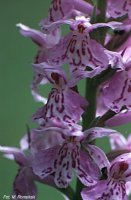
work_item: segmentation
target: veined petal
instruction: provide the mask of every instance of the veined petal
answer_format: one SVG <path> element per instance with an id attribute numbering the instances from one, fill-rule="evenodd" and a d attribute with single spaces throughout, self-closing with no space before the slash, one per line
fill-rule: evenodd
<path id="1" fill-rule="evenodd" d="M 112 1 L 114 0 L 108 0 L 108 2 L 107 11 L 110 16 L 114 18 L 117 18 L 122 16 L 126 14 L 128 14 L 129 18 L 131 18 L 131 7 L 130 0 L 118 0 Z"/>
<path id="2" fill-rule="evenodd" d="M 125 183 L 123 181 L 117 182 L 116 182 L 112 180 L 105 181 L 101 180 L 103 181 L 99 181 L 96 185 L 91 188 L 87 189 L 86 188 L 82 191 L 81 195 L 82 195 L 83 200 L 95 200 L 93 199 L 98 200 L 124 200 L 122 199 L 126 200 L 127 198 L 125 188 Z"/>
<path id="3" fill-rule="evenodd" d="M 126 106 L 130 111 L 131 104 L 130 100 L 131 94 L 130 89 L 131 85 L 130 84 L 130 77 L 129 79 L 127 71 L 123 71 L 121 72 L 117 72 L 109 81 L 105 86 L 103 89 L 103 94 L 104 102 L 108 107 L 110 109 L 117 113 L 120 112 L 121 108 L 124 106 Z"/>
<path id="4" fill-rule="evenodd" d="M 104 71 L 108 66 L 109 61 L 104 48 L 99 43 L 94 40 L 91 40 L 89 36 L 85 30 L 85 28 L 83 24 L 81 24 L 81 21 L 79 22 L 76 21 L 76 25 L 74 21 L 74 24 L 75 30 L 74 30 L 66 36 L 61 39 L 60 43 L 56 45 L 52 48 L 49 51 L 49 55 L 48 62 L 51 63 L 60 64 L 65 63 L 65 62 L 70 64 L 71 68 L 74 66 L 77 68 L 73 70 L 80 69 L 84 70 L 87 66 L 93 69 L 100 67 L 100 69 L 101 67 Z M 98 50 L 100 51 L 96 52 L 96 48 L 100 49 Z M 72 72 L 74 71 L 72 70 L 71 70 Z"/>
<path id="5" fill-rule="evenodd" d="M 73 174 L 73 168 L 75 168 L 77 164 L 77 160 L 79 159 L 79 146 L 75 145 L 71 143 L 64 143 L 62 147 L 60 149 L 58 153 L 59 156 L 58 157 L 55 161 L 55 179 L 54 179 L 57 186 L 61 188 L 66 188 L 71 180 L 72 180 Z"/>
<path id="6" fill-rule="evenodd" d="M 76 171 L 76 175 L 83 184 L 87 186 L 95 185 L 96 183 L 96 182 L 90 175 L 88 171 L 86 171 L 80 166 Z"/>
<path id="7" fill-rule="evenodd" d="M 35 73 L 34 78 L 32 84 L 32 94 L 35 100 L 41 102 L 45 104 L 47 103 L 47 99 L 39 94 L 38 88 L 37 90 L 38 85 L 43 84 L 45 84 L 49 82 L 53 84 L 57 84 L 58 85 L 60 84 L 61 86 L 65 84 L 66 80 L 66 76 L 64 72 L 59 66 L 55 66 L 53 67 L 45 62 L 37 64 L 33 64 L 33 68 Z"/>
<path id="8" fill-rule="evenodd" d="M 106 136 L 108 136 L 113 133 L 116 133 L 117 131 L 110 129 L 106 128 L 94 127 L 95 128 L 91 128 L 85 131 L 84 130 L 85 137 L 88 142 L 89 143 L 94 140 L 94 139 L 99 138 Z"/>
<path id="9" fill-rule="evenodd" d="M 49 12 L 48 21 L 52 22 L 57 21 L 60 19 L 65 18 L 70 15 L 70 14 L 74 7 L 73 5 L 73 1 L 67 0 L 59 0 L 61 1 L 55 0 L 57 1 L 53 0 L 50 6 Z"/>
<path id="10" fill-rule="evenodd" d="M 89 186 L 96 184 L 96 181 L 100 178 L 101 174 L 99 169 L 95 162 L 91 158 L 87 153 L 87 152 L 85 153 L 84 151 L 80 151 L 80 157 L 78 165 L 76 169 L 76 175 L 84 185 Z"/>
<path id="11" fill-rule="evenodd" d="M 105 154 L 103 150 L 98 147 L 94 145 L 89 145 L 88 143 L 87 150 L 89 153 L 89 154 L 97 165 L 99 165 L 97 166 L 101 169 L 107 167 L 105 168 L 109 169 L 110 165 L 109 161 Z"/>
<path id="12" fill-rule="evenodd" d="M 65 61 L 69 63 L 71 67 L 74 66 L 79 69 L 80 68 L 83 70 L 88 66 L 93 69 L 98 68 L 96 67 L 101 67 L 103 70 L 107 68 L 108 64 L 108 58 L 105 52 L 104 53 L 104 48 L 98 43 L 94 40 L 91 40 L 87 34 L 88 33 L 75 32 L 75 30 L 73 34 L 72 32 L 72 35 L 65 48 L 65 52 L 64 57 L 65 57 Z M 99 50 L 99 52 L 96 52 L 96 48 L 100 49 Z M 103 62 L 101 61 L 102 59 L 103 61 Z"/>
<path id="13" fill-rule="evenodd" d="M 53 122 L 56 117 L 56 122 L 61 122 L 70 126 L 75 125 L 75 123 L 79 121 L 81 116 L 84 111 L 84 107 L 88 105 L 87 101 L 85 99 L 72 89 L 70 87 L 70 81 L 67 83 L 66 77 L 62 69 L 56 68 L 55 67 L 52 73 L 52 68 L 45 69 L 43 63 L 40 65 L 36 66 L 38 71 L 39 70 L 40 70 L 40 74 L 45 73 L 46 79 L 47 77 L 51 84 L 52 82 L 53 87 L 49 95 L 47 104 L 42 108 L 41 107 L 35 115 L 34 115 L 33 119 L 41 122 L 44 124 L 47 122 L 51 121 Z M 77 99 L 76 105 L 75 103 L 74 105 L 74 100 L 76 100 Z"/>
<path id="14" fill-rule="evenodd" d="M 120 179 L 126 181 L 131 181 L 131 155 L 130 153 L 126 153 L 126 154 L 121 155 L 115 158 L 112 162 L 110 170 L 110 175 L 111 177 L 119 180 Z"/>
<path id="15" fill-rule="evenodd" d="M 54 162 L 57 156 L 60 146 L 56 146 L 48 149 L 44 149 L 35 153 L 33 149 L 32 156 L 32 158 L 31 159 L 33 172 L 37 175 L 42 179 L 48 176 L 49 175 L 51 175 L 54 171 L 55 173 Z"/>
<path id="16" fill-rule="evenodd" d="M 46 19 L 46 23 L 49 24 L 49 23 L 57 21 L 61 19 L 66 19 L 71 18 L 72 14 L 73 16 L 74 11 L 77 11 L 85 13 L 87 16 L 87 14 L 91 14 L 93 10 L 93 6 L 89 4 L 89 3 L 82 0 L 71 0 L 73 1 L 67 0 L 53 0 L 50 6 L 48 18 Z"/>

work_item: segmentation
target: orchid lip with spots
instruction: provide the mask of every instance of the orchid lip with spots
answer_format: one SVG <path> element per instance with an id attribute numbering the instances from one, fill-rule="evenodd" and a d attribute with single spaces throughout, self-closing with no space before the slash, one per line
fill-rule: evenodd
<path id="1" fill-rule="evenodd" d="M 100 170 L 104 167 L 110 165 L 104 153 L 101 149 L 92 145 L 86 143 L 91 141 L 96 138 L 105 136 L 114 132 L 113 130 L 104 129 L 100 128 L 93 128 L 88 130 L 83 133 L 80 130 L 70 131 L 67 129 L 63 130 L 62 128 L 53 128 L 48 128 L 41 130 L 40 137 L 41 135 L 41 139 L 34 142 L 32 146 L 33 158 L 33 163 L 32 165 L 34 173 L 41 178 L 43 178 L 53 173 L 55 182 L 58 187 L 66 188 L 71 180 L 73 174 L 73 170 L 75 170 L 76 176 L 81 180 L 83 184 L 90 186 L 95 184 L 98 176 L 100 176 Z M 48 139 L 48 131 L 57 132 L 59 132 L 64 140 L 60 143 L 56 144 L 50 148 L 42 148 L 36 150 L 35 146 L 39 146 L 42 147 L 41 143 L 43 143 L 42 139 L 43 140 Z M 83 152 L 80 148 L 84 142 L 85 150 Z M 86 156 L 85 151 L 89 152 Z M 42 158 L 46 156 L 45 160 L 40 158 Z M 87 174 L 86 168 L 89 170 Z M 85 162 L 86 164 L 82 163 L 81 161 Z"/>

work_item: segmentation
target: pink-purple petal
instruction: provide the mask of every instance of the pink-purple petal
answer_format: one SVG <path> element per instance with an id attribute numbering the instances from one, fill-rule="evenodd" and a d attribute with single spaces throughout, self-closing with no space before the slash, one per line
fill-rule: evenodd
<path id="1" fill-rule="evenodd" d="M 116 133 L 112 134 L 109 136 L 109 139 L 112 151 L 113 150 L 118 150 L 124 148 L 126 148 L 126 139 L 125 138 L 122 134 Z"/>
<path id="2" fill-rule="evenodd" d="M 54 180 L 57 186 L 61 188 L 66 188 L 71 180 L 72 180 L 73 174 L 73 168 L 75 168 L 77 160 L 79 156 L 78 147 L 74 145 L 71 143 L 64 143 L 62 147 L 59 149 L 58 156 L 55 161 L 55 178 Z M 75 154 L 75 159 L 74 157 Z M 75 160 L 76 158 L 76 162 Z"/>
<path id="3" fill-rule="evenodd" d="M 1 152 L 8 156 L 9 154 L 9 158 L 13 159 L 21 166 L 26 165 L 27 164 L 27 160 L 24 154 L 21 149 L 20 149 L 13 147 L 0 146 L 0 152 Z"/>
<path id="4" fill-rule="evenodd" d="M 106 155 L 103 150 L 98 147 L 97 146 L 88 144 L 87 149 L 89 153 L 89 154 L 97 165 L 99 165 L 97 166 L 101 169 L 107 167 L 105 168 L 109 169 L 110 165 L 109 161 Z"/>
<path id="5" fill-rule="evenodd" d="M 17 23 L 17 26 L 20 30 L 20 32 L 23 36 L 31 38 L 33 42 L 37 44 L 39 47 L 44 48 L 50 48 L 54 45 L 58 43 L 60 39 L 60 30 L 58 29 L 55 30 L 49 34 L 48 35 L 43 33 L 42 32 L 31 28 L 23 24 L 19 23 L 18 25 Z"/>
<path id="6" fill-rule="evenodd" d="M 81 193 L 83 200 L 124 200 L 122 199 L 126 200 L 126 198 L 125 183 L 123 181 L 117 182 L 116 182 L 112 180 L 107 181 L 103 180 L 105 181 L 101 180 L 103 181 L 99 181 L 96 185 L 91 188 L 88 189 L 88 188 L 83 189 L 82 193 Z"/>
<path id="7" fill-rule="evenodd" d="M 125 181 L 131 181 L 131 155 L 130 153 L 126 153 L 126 154 L 121 155 L 115 158 L 112 162 L 110 170 L 110 175 L 111 177 L 119 180 L 119 178 L 120 178 Z"/>
<path id="8" fill-rule="evenodd" d="M 122 16 L 126 14 L 128 14 L 129 18 L 131 18 L 131 7 L 130 0 L 118 0 L 112 1 L 114 0 L 108 0 L 107 13 L 108 11 L 109 16 L 114 17 L 112 18 L 117 18 Z"/>
<path id="9" fill-rule="evenodd" d="M 88 143 L 92 141 L 97 138 L 100 138 L 105 136 L 109 136 L 111 134 L 116 133 L 116 131 L 111 129 L 98 127 L 93 127 L 95 128 L 91 128 L 85 131 L 84 132 L 86 139 L 88 142 Z"/>
<path id="10" fill-rule="evenodd" d="M 103 94 L 104 102 L 108 107 L 110 109 L 117 113 L 120 112 L 121 108 L 124 106 L 126 106 L 129 110 L 131 105 L 130 100 L 131 95 L 130 88 L 130 77 L 129 79 L 126 71 L 121 71 L 123 72 L 118 72 L 112 77 L 104 88 L 103 90 Z"/>
<path id="11" fill-rule="evenodd" d="M 76 175 L 84 185 L 89 186 L 96 184 L 96 181 L 100 178 L 100 174 L 101 174 L 99 169 L 98 167 L 91 157 L 86 153 L 84 151 L 80 151 L 80 155 L 79 164 L 76 170 Z"/>
<path id="12" fill-rule="evenodd" d="M 105 125 L 110 126 L 112 127 L 117 126 L 123 125 L 131 122 L 131 111 L 123 113 L 119 113 L 105 122 Z"/>
<path id="13" fill-rule="evenodd" d="M 58 146 L 56 146 L 48 149 L 44 149 L 39 151 L 35 153 L 36 152 L 32 151 L 32 157 L 31 159 L 33 172 L 42 179 L 43 179 L 49 175 L 51 175 L 54 171 L 55 173 L 54 162 L 58 153 L 60 147 Z"/>
<path id="14" fill-rule="evenodd" d="M 17 174 L 13 184 L 13 191 L 12 195 L 23 196 L 34 196 L 34 199 L 36 199 L 37 189 L 35 183 L 34 184 L 33 174 L 30 168 L 23 167 L 22 169 L 19 169 L 18 174 Z"/>

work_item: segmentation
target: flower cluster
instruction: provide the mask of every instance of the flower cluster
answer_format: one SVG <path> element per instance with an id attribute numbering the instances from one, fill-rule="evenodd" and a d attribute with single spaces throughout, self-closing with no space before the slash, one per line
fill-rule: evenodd
<path id="1" fill-rule="evenodd" d="M 36 198 L 37 190 L 35 181 L 55 187 L 63 193 L 66 199 L 75 200 L 83 199 L 84 200 L 126 200 L 131 190 L 131 171 L 130 136 L 128 141 L 115 130 L 108 128 L 118 125 L 124 124 L 130 122 L 131 110 L 131 39 L 130 34 L 131 4 L 131 0 L 124 0 L 118 1 L 108 0 L 103 2 L 105 9 L 101 9 L 101 2 L 98 0 L 94 3 L 90 4 L 83 0 L 52 0 L 49 12 L 48 17 L 40 22 L 41 31 L 36 30 L 20 23 L 17 26 L 23 36 L 28 37 L 38 46 L 38 51 L 33 64 L 33 69 L 34 75 L 31 87 L 31 91 L 35 100 L 42 103 L 42 107 L 38 109 L 32 118 L 37 124 L 37 128 L 28 130 L 27 134 L 20 140 L 20 148 L 8 147 L 0 146 L 0 151 L 3 152 L 5 157 L 12 159 L 19 165 L 18 173 L 14 181 L 12 194 L 17 196 L 20 195 L 34 195 Z M 112 151 L 106 155 L 103 150 L 95 144 L 95 140 L 104 136 L 108 137 L 111 143 Z M 42 95 L 39 91 L 39 85 L 51 84 L 51 89 L 47 98 Z M 75 174 L 80 187 L 70 193 L 66 188 L 71 188 L 70 183 Z M 78 87 L 79 83 L 82 79 L 86 80 L 86 97 L 81 96 L 81 92 Z M 68 26 L 69 30 L 66 35 L 62 35 L 61 30 L 62 26 Z"/>

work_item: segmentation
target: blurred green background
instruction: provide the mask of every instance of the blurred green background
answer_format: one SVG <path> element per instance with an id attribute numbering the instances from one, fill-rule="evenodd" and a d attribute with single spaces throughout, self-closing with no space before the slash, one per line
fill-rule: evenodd
<path id="1" fill-rule="evenodd" d="M 26 131 L 26 124 L 31 125 L 31 118 L 32 114 L 36 111 L 37 107 L 42 106 L 38 103 L 35 103 L 31 95 L 30 90 L 30 86 L 32 78 L 32 71 L 31 64 L 36 53 L 37 48 L 30 40 L 21 36 L 18 31 L 15 25 L 20 22 L 25 24 L 34 28 L 38 28 L 38 24 L 41 19 L 47 16 L 50 1 L 44 0 L 10 0 L 0 0 L 0 66 L 0 145 L 11 146 L 19 146 L 19 140 L 23 135 Z M 0 154 L 0 200 L 2 199 L 3 195 L 10 195 L 11 191 L 12 183 L 16 174 L 17 170 L 17 166 L 14 162 L 2 157 Z M 52 189 L 44 185 L 38 184 L 38 200 L 44 199 L 47 200 L 61 200 L 64 198 L 54 189 Z M 131 127 L 130 125 L 124 126 L 118 129 L 126 133 L 131 133 Z M 108 142 L 106 139 L 102 139 L 102 142 L 98 141 L 99 145 L 101 145 L 106 151 L 108 148 Z M 83 89 L 83 83 L 80 84 L 81 89 Z M 48 93 L 44 89 L 44 94 Z"/>
<path id="2" fill-rule="evenodd" d="M 38 103 L 35 103 L 31 95 L 30 88 L 32 77 L 32 69 L 31 64 L 33 61 L 37 49 L 35 45 L 28 39 L 21 36 L 15 25 L 20 22 L 32 27 L 38 28 L 38 24 L 41 19 L 47 16 L 50 1 L 44 0 L 10 0 L 0 0 L 0 62 L 0 144 L 8 146 L 19 146 L 19 140 L 23 135 L 26 131 L 26 124 L 31 124 L 31 118 L 32 114 L 36 111 L 36 108 L 42 106 Z M 2 154 L 0 154 L 0 200 L 2 200 L 3 194 L 10 195 L 12 186 L 12 183 L 17 172 L 17 166 L 14 162 L 2 157 Z M 53 189 L 49 189 L 47 186 L 38 184 L 38 189 L 39 193 L 38 200 L 44 199 L 47 200 L 62 200 L 63 198 L 60 194 Z"/>

